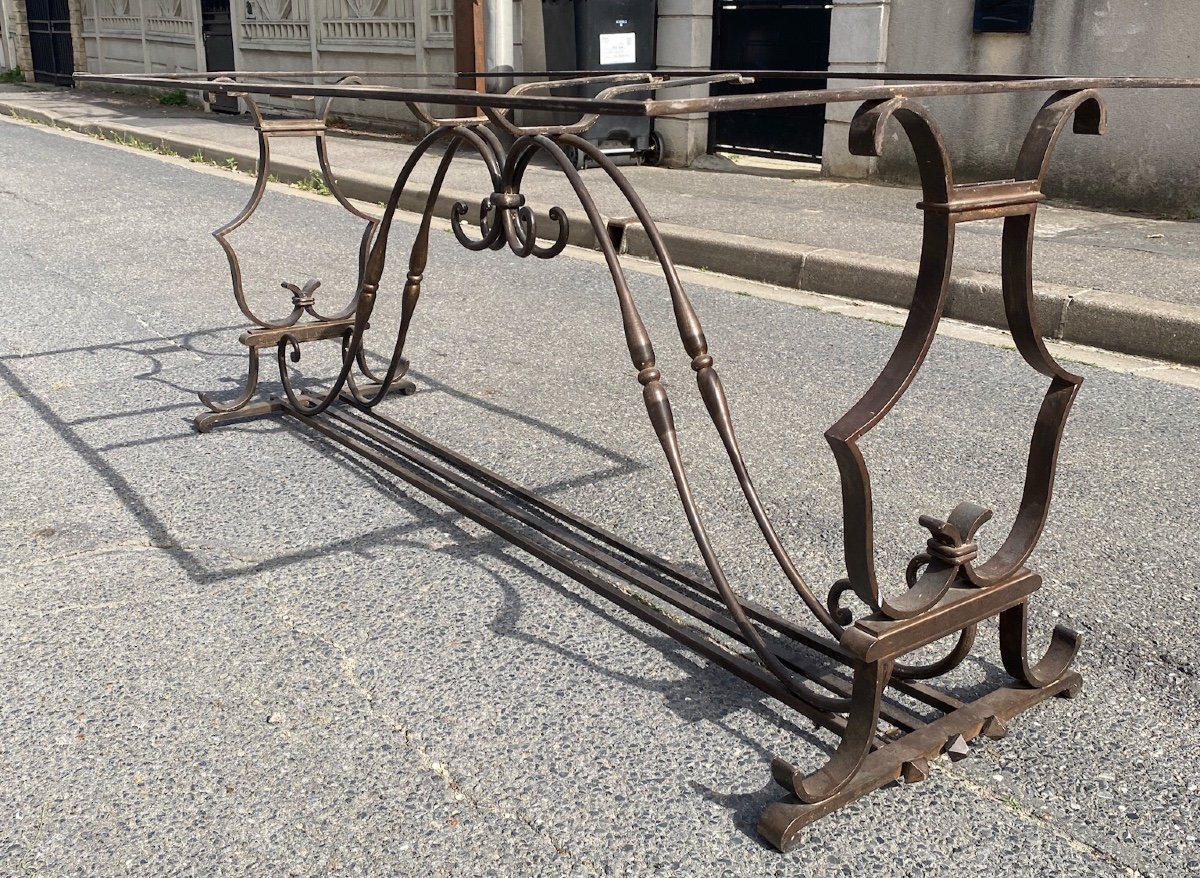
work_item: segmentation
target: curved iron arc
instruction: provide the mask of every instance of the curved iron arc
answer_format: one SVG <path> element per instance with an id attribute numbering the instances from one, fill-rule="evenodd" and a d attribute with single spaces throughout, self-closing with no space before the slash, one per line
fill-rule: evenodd
<path id="1" fill-rule="evenodd" d="M 331 389 L 314 403 L 304 402 L 293 386 L 287 362 L 288 357 L 295 363 L 301 360 L 300 345 L 292 334 L 285 334 L 279 340 L 277 346 L 277 362 L 281 381 L 288 404 L 293 411 L 310 417 L 322 413 L 338 396 L 345 385 L 355 364 L 376 298 L 376 289 L 366 284 L 360 286 L 357 299 L 358 305 L 352 327 L 342 334 L 342 365 Z"/>
<path id="2" fill-rule="evenodd" d="M 482 159 L 494 189 L 499 188 L 501 181 L 499 157 L 495 152 L 493 142 L 480 134 L 481 130 L 471 125 L 458 128 L 442 128 L 436 130 L 448 132 L 437 139 L 449 137 L 450 141 L 440 161 L 428 194 L 421 222 L 410 251 L 408 271 L 402 297 L 401 320 L 386 374 L 381 378 L 364 373 L 381 386 L 371 395 L 362 394 L 351 376 L 348 386 L 356 401 L 367 407 L 373 407 L 385 398 L 391 385 L 408 368 L 403 356 L 412 320 L 420 295 L 429 254 L 429 242 L 435 208 L 450 166 L 463 142 L 474 149 Z M 380 259 L 376 262 L 374 253 L 365 279 L 366 283 L 377 284 L 381 281 L 386 251 L 386 240 L 407 179 L 402 173 L 390 197 L 385 211 L 386 227 L 382 228 L 376 245 L 380 252 Z M 465 234 L 452 218 L 452 226 L 461 243 Z M 455 205 L 454 211 L 466 206 L 460 202 Z M 411 168 L 406 165 L 409 174 L 415 165 L 410 159 Z M 362 351 L 352 351 L 360 360 Z"/>
<path id="3" fill-rule="evenodd" d="M 429 236 L 434 209 L 450 165 L 456 156 L 460 142 L 467 136 L 453 134 L 439 163 L 427 197 L 421 225 L 410 252 L 410 260 L 402 296 L 401 319 L 392 353 L 384 376 L 380 377 L 367 370 L 362 370 L 365 376 L 379 385 L 375 392 L 369 395 L 362 393 L 351 371 L 346 386 L 354 399 L 361 405 L 373 407 L 386 397 L 394 380 L 407 370 L 408 363 L 402 355 L 411 321 L 420 293 L 427 261 Z M 364 358 L 361 347 L 356 350 L 352 348 L 345 351 L 343 357 L 352 355 L 361 362 Z M 381 282 L 381 277 L 371 275 L 367 281 Z M 455 225 L 456 234 L 461 233 Z"/>
<path id="4" fill-rule="evenodd" d="M 315 138 L 319 166 L 326 186 L 335 199 L 347 212 L 367 222 L 360 240 L 356 284 L 362 283 L 369 251 L 382 219 L 359 209 L 343 194 L 331 167 L 325 128 Z M 317 320 L 332 321 L 345 319 L 354 312 L 356 302 L 353 296 L 346 307 L 333 315 L 324 315 L 311 306 L 306 310 Z M 316 117 L 323 125 L 327 124 L 328 114 L 333 97 L 323 97 L 316 100 Z M 348 76 L 336 81 L 337 85 L 364 84 L 360 76 Z"/>
<path id="5" fill-rule="evenodd" d="M 703 402 L 722 442 L 741 489 L 758 527 L 783 573 L 818 622 L 837 638 L 845 630 L 809 588 L 778 535 L 750 475 L 733 423 L 732 410 L 697 313 L 681 282 L 676 268 L 653 218 L 641 198 L 625 176 L 610 158 L 588 141 L 575 135 L 565 134 L 556 139 L 587 155 L 613 182 L 632 209 L 647 235 L 667 283 L 679 336 L 692 367 Z"/>
<path id="6" fill-rule="evenodd" d="M 443 127 L 432 131 L 414 148 L 397 178 L 383 216 L 357 293 L 354 323 L 342 339 L 342 365 L 331 387 L 313 403 L 305 402 L 293 388 L 287 363 L 289 349 L 293 362 L 299 361 L 299 347 L 290 335 L 282 336 L 277 347 L 277 359 L 281 380 L 289 406 L 295 411 L 309 417 L 319 415 L 336 400 L 351 378 L 354 365 L 363 363 L 363 340 L 374 306 L 379 284 L 385 266 L 388 237 L 400 197 L 419 161 L 432 146 L 443 139 L 452 138 L 452 146 L 465 137 L 460 130 Z M 393 356 L 378 395 L 371 398 L 371 404 L 377 403 L 387 391 L 401 369 L 400 356 Z M 439 167 L 442 179 L 455 150 L 447 149 L 450 158 L 444 157 Z M 490 174 L 495 170 L 494 163 L 488 160 L 484 147 L 485 161 Z M 426 217 L 431 219 L 432 203 L 427 204 Z M 419 276 L 414 283 L 419 290 Z"/>
<path id="7" fill-rule="evenodd" d="M 742 607 L 725 574 L 713 547 L 692 492 L 683 460 L 668 394 L 657 366 L 653 344 L 635 303 L 615 247 L 606 233 L 605 223 L 581 176 L 556 141 L 543 135 L 527 135 L 529 141 L 535 143 L 556 161 L 572 185 L 595 231 L 616 290 L 627 348 L 639 382 L 643 388 L 643 399 L 648 415 L 665 455 L 688 522 L 703 559 L 725 604 L 746 640 L 764 664 L 795 696 L 810 700 L 813 694 L 797 682 L 768 647 Z"/>
<path id="8" fill-rule="evenodd" d="M 1036 548 L 1048 518 L 1061 445 L 1070 411 L 1084 379 L 1062 367 L 1048 351 L 1039 327 L 1034 299 L 1033 260 L 1037 203 L 1033 203 L 1027 213 L 1005 218 L 1002 240 L 1002 283 L 1007 321 L 1017 350 L 1031 367 L 1051 380 L 1035 421 L 1027 463 L 1025 481 L 1016 519 L 1000 548 L 985 562 L 964 564 L 963 571 L 970 583 L 981 587 L 1004 580 L 1019 570 Z M 1022 146 L 1016 166 L 1016 179 L 1036 181 L 1040 191 L 1055 147 L 1071 119 L 1075 133 L 1102 135 L 1106 129 L 1107 113 L 1102 97 L 1095 91 L 1059 92 L 1049 98 L 1039 111 Z"/>
<path id="9" fill-rule="evenodd" d="M 844 712 L 847 708 L 846 699 L 827 696 L 812 690 L 795 678 L 768 647 L 756 627 L 747 615 L 726 577 L 714 550 L 691 490 L 675 428 L 672 411 L 649 333 L 637 308 L 622 265 L 597 206 L 578 171 L 554 138 L 538 134 L 526 134 L 517 139 L 510 151 L 506 166 L 510 182 L 516 169 L 525 167 L 535 151 L 543 151 L 557 164 L 567 178 L 594 230 L 615 288 L 628 352 L 643 390 L 643 399 L 650 420 L 664 452 L 694 538 L 718 591 L 742 637 L 772 674 L 779 679 L 789 693 L 804 702 L 828 711 Z M 379 277 L 385 256 L 389 217 L 385 213 L 385 225 L 377 239 L 367 280 Z"/>
<path id="10" fill-rule="evenodd" d="M 489 198 L 480 201 L 478 223 L 481 234 L 480 238 L 474 239 L 463 229 L 462 220 L 469 211 L 470 207 L 467 203 L 459 201 L 452 205 L 450 217 L 451 229 L 459 243 L 466 249 L 477 252 L 490 249 L 496 249 L 503 245 L 502 235 L 503 225 L 492 222 L 490 218 L 493 206 Z"/>
<path id="11" fill-rule="evenodd" d="M 548 91 L 561 86 L 577 86 L 601 82 L 611 82 L 616 83 L 598 92 L 595 99 L 602 100 L 631 91 L 639 91 L 652 84 L 663 80 L 648 72 L 622 72 L 597 76 L 586 76 L 564 80 L 531 82 L 518 85 L 509 91 L 509 95 L 518 95 L 532 91 Z M 502 108 L 482 107 L 481 109 L 490 122 L 518 140 L 524 136 L 543 135 L 579 134 L 590 130 L 599 120 L 601 115 L 594 113 L 584 113 L 577 122 L 569 124 L 527 127 L 518 125 L 508 119 L 508 111 Z"/>
<path id="12" fill-rule="evenodd" d="M 857 442 L 894 408 L 914 380 L 926 358 L 945 308 L 949 286 L 955 237 L 955 224 L 948 215 L 925 211 L 921 255 L 913 300 L 901 335 L 881 373 L 856 404 L 824 434 L 840 469 L 843 500 L 844 550 L 849 590 L 876 612 L 882 609 L 875 564 L 873 499 L 869 471 Z M 952 163 L 937 125 L 922 106 L 901 96 L 887 100 L 866 102 L 857 112 L 850 129 L 850 151 L 857 155 L 880 156 L 884 143 L 886 123 L 893 117 L 900 123 L 915 151 L 925 202 L 948 202 L 954 186 Z M 829 597 L 832 605 L 845 589 L 836 584 Z"/>

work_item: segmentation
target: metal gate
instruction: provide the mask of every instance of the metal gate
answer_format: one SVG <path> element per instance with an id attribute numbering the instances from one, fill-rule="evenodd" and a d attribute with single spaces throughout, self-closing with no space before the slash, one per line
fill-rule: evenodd
<path id="1" fill-rule="evenodd" d="M 35 81 L 68 86 L 73 85 L 73 51 L 68 0 L 27 0 L 26 4 L 32 60 Z"/>
<path id="2" fill-rule="evenodd" d="M 713 69 L 728 70 L 797 70 L 824 71 L 828 69 L 831 13 L 825 0 L 717 0 L 714 19 Z M 824 105 L 717 114 L 710 118 L 709 150 L 765 155 L 819 161 L 823 145 Z M 752 86 L 712 86 L 712 94 L 755 93 L 825 87 L 825 79 L 766 79 Z"/>
<path id="3" fill-rule="evenodd" d="M 235 70 L 235 61 L 230 0 L 201 0 L 202 34 L 205 50 L 206 70 L 210 72 Z M 209 105 L 211 110 L 215 112 L 238 114 L 240 110 L 238 98 L 223 94 L 212 94 Z"/>

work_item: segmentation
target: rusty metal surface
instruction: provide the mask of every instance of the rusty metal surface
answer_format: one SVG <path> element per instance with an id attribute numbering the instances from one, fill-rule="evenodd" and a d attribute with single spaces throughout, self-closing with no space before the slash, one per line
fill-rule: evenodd
<path id="1" fill-rule="evenodd" d="M 1080 647 L 1079 635 L 1059 625 L 1041 656 L 1029 654 L 1029 604 L 1043 580 L 1026 566 L 1048 520 L 1063 432 L 1082 379 L 1063 368 L 1044 346 L 1034 307 L 1033 234 L 1050 158 L 1062 134 L 1103 135 L 1107 121 L 1103 93 L 1086 82 L 1121 88 L 1200 86 L 1187 80 L 1067 80 L 1055 78 L 863 87 L 852 91 L 861 102 L 850 127 L 851 152 L 878 156 L 889 128 L 901 130 L 915 151 L 921 178 L 924 227 L 918 277 L 908 317 L 891 356 L 861 398 L 825 434 L 841 475 L 845 577 L 822 589 L 805 578 L 773 525 L 738 443 L 732 407 L 703 329 L 651 215 L 621 170 L 573 126 L 525 129 L 511 122 L 497 96 L 468 93 L 485 116 L 466 120 L 427 118 L 433 127 L 404 163 L 380 218 L 364 214 L 339 194 L 323 148 L 325 102 L 307 123 L 276 128 L 261 116 L 249 91 L 238 91 L 255 110 L 260 146 L 259 177 L 245 210 L 215 234 L 229 258 L 235 299 L 255 328 L 242 337 L 251 354 L 246 389 L 228 405 L 202 397 L 211 410 L 195 421 L 199 430 L 263 414 L 283 414 L 469 517 L 840 738 L 826 764 L 808 775 L 777 759 L 770 773 L 788 796 L 764 811 L 759 831 L 782 851 L 801 843 L 803 826 L 892 781 L 921 782 L 939 757 L 964 758 L 977 737 L 1001 738 L 1013 718 L 1048 697 L 1076 695 L 1083 681 L 1070 667 Z M 377 409 L 392 389 L 411 393 L 405 349 L 425 278 L 435 206 L 449 168 L 464 151 L 480 159 L 492 189 L 481 193 L 474 226 L 464 222 L 473 207 L 459 201 L 449 217 L 455 239 L 469 251 L 508 250 L 518 258 L 552 259 L 564 251 L 569 231 L 566 211 L 554 207 L 542 229 L 521 192 L 524 173 L 536 156 L 560 169 L 594 231 L 616 293 L 616 312 L 638 387 L 706 572 L 701 577 L 628 542 L 414 432 Z M 946 307 L 958 225 L 986 219 L 1003 219 L 1001 266 L 1007 324 L 1022 359 L 1048 383 L 1030 432 L 1022 498 L 1014 522 L 991 557 L 983 557 L 976 538 L 993 512 L 969 500 L 919 517 L 930 538 L 914 548 L 903 585 L 881 582 L 876 569 L 871 469 L 860 442 L 896 407 L 922 368 Z M 694 495 L 658 355 L 608 229 L 569 152 L 583 153 L 618 190 L 648 235 L 667 286 L 679 345 L 746 505 L 808 625 L 744 599 L 728 575 Z M 365 221 L 356 287 L 344 308 L 327 317 L 315 310 L 316 281 L 283 284 L 292 294 L 292 312 L 276 320 L 262 319 L 246 306 L 236 254 L 224 237 L 248 218 L 261 200 L 270 163 L 271 136 L 315 136 L 324 175 L 341 205 Z M 1031 90 L 1051 91 L 1027 130 L 1011 180 L 957 184 L 953 160 L 934 118 L 915 96 Z M 982 622 L 996 618 L 1002 666 L 1013 681 L 965 702 L 934 684 L 970 656 Z M 382 285 L 398 206 L 415 167 L 426 157 L 438 165 L 420 223 L 407 246 L 406 272 L 398 292 Z M 340 346 L 341 368 L 324 390 L 300 390 L 291 376 L 304 344 L 333 340 Z M 400 295 L 401 313 L 385 371 L 373 373 L 365 362 L 366 341 L 379 295 Z M 252 402 L 259 374 L 259 350 L 273 348 L 284 397 Z M 607 94 L 586 103 L 598 114 L 626 89 L 663 88 L 659 76 L 613 77 Z M 784 100 L 850 99 L 847 91 L 793 93 Z M 399 89 L 399 99 L 423 104 L 431 92 Z M 538 84 L 526 84 L 507 98 L 534 101 Z M 245 83 L 221 77 L 211 85 L 241 90 Z M 514 140 L 506 147 L 491 126 L 504 129 Z M 678 102 L 648 101 L 647 112 Z M 934 656 L 912 654 L 935 643 Z M 365 88 L 348 79 L 336 88 Z"/>

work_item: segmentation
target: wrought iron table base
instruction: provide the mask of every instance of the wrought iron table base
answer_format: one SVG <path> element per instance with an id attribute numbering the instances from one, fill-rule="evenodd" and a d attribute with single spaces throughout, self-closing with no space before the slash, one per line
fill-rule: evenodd
<path id="1" fill-rule="evenodd" d="M 803 826 L 892 781 L 922 782 L 939 756 L 964 757 L 973 738 L 1004 736 L 1009 720 L 1053 695 L 1074 696 L 1083 683 L 1071 666 L 1081 643 L 1077 634 L 1059 625 L 1040 660 L 1028 654 L 1029 601 L 1043 581 L 1025 566 L 1047 523 L 1064 426 L 1082 379 L 1059 366 L 1043 343 L 1035 312 L 1032 274 L 1034 227 L 1050 155 L 1069 124 L 1076 133 L 1103 134 L 1106 118 L 1101 93 L 1075 79 L 1044 102 L 1024 140 L 1012 180 L 959 185 L 937 124 L 912 94 L 958 94 L 1053 89 L 1055 81 L 1032 80 L 873 86 L 862 90 L 763 95 L 763 101 L 807 103 L 864 98 L 850 128 L 850 151 L 867 156 L 881 153 L 889 124 L 897 122 L 915 151 L 921 178 L 924 226 L 919 274 L 907 320 L 886 366 L 857 403 L 825 435 L 838 465 L 842 486 L 845 577 L 832 584 L 822 601 L 800 574 L 753 484 L 735 432 L 732 410 L 699 320 L 648 211 L 621 170 L 580 135 L 596 117 L 587 114 L 573 126 L 517 127 L 506 108 L 538 102 L 533 93 L 554 83 L 531 83 L 502 96 L 471 93 L 483 115 L 465 119 L 435 119 L 418 104 L 428 92 L 393 90 L 434 128 L 416 147 L 400 172 L 381 219 L 366 217 L 356 291 L 344 311 L 324 317 L 313 308 L 314 281 L 293 290 L 293 313 L 275 324 L 258 319 L 245 305 L 235 254 L 223 236 L 246 220 L 262 196 L 271 128 L 260 123 L 260 179 L 246 211 L 216 234 L 229 255 L 237 302 L 257 326 L 242 338 L 251 355 L 247 388 L 236 400 L 196 419 L 199 429 L 260 414 L 283 414 L 430 495 L 739 677 L 841 739 L 826 764 L 807 775 L 777 758 L 770 773 L 789 796 L 765 810 L 759 826 L 764 837 L 783 851 L 796 845 Z M 569 228 L 564 210 L 551 209 L 552 235 L 541 235 L 520 188 L 533 157 L 547 157 L 569 182 L 593 229 L 614 284 L 620 321 L 643 400 L 708 576 L 699 578 L 471 462 L 375 410 L 390 391 L 412 392 L 404 351 L 426 270 L 434 208 L 450 166 L 461 149 L 478 155 L 491 179 L 473 228 L 463 224 L 470 206 L 456 203 L 449 220 L 457 241 L 471 251 L 510 249 L 517 257 L 554 258 L 565 249 Z M 985 560 L 975 537 L 993 512 L 972 502 L 960 502 L 947 517 L 921 516 L 930 539 L 913 553 L 899 594 L 884 594 L 875 566 L 873 493 L 861 439 L 896 406 L 923 365 L 946 305 L 958 224 L 1001 218 L 1004 306 L 1014 341 L 1025 362 L 1049 381 L 1032 430 L 1023 492 L 1014 524 L 997 551 Z M 816 623 L 814 631 L 741 597 L 727 577 L 691 488 L 662 371 L 605 221 L 568 152 L 583 153 L 621 193 L 652 243 L 669 290 L 678 336 L 706 408 L 757 527 L 791 588 Z M 398 328 L 386 371 L 377 375 L 365 365 L 365 339 L 381 284 L 395 212 L 416 164 L 437 145 L 444 149 L 409 253 Z M 980 622 L 997 617 L 1001 663 L 1014 681 L 966 702 L 930 684 L 955 670 L 971 652 Z M 613 112 L 621 105 L 640 107 L 648 115 L 667 115 L 701 106 L 694 101 L 617 101 L 620 94 L 730 79 L 729 73 L 667 81 L 650 73 L 593 78 L 611 84 L 593 103 L 575 101 L 586 111 Z M 336 340 L 341 346 L 341 369 L 330 387 L 318 393 L 295 390 L 289 370 L 305 343 Z M 274 346 L 284 396 L 251 403 L 258 377 L 258 351 Z M 923 665 L 905 663 L 911 653 L 946 642 L 940 658 Z M 318 86 L 308 92 L 379 98 L 385 92 Z M 257 93 L 291 94 L 293 86 L 252 84 Z M 507 149 L 489 125 L 507 131 L 515 140 Z M 852 596 L 860 607 L 857 613 L 843 603 Z"/>

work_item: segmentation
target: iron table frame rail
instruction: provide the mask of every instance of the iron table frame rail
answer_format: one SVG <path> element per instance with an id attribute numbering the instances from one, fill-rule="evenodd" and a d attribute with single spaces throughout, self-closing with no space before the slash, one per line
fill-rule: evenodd
<path id="1" fill-rule="evenodd" d="M 759 831 L 782 851 L 797 846 L 803 826 L 893 780 L 924 781 L 938 756 L 963 757 L 977 736 L 1002 737 L 1010 719 L 1048 697 L 1076 695 L 1083 681 L 1071 667 L 1080 645 L 1079 634 L 1057 625 L 1043 657 L 1028 654 L 1029 601 L 1043 581 L 1025 566 L 1047 524 L 1063 431 L 1083 379 L 1061 367 L 1042 342 L 1033 293 L 1034 228 L 1050 159 L 1063 133 L 1102 135 L 1107 119 L 1103 89 L 1200 88 L 1200 79 L 997 77 L 838 73 L 835 78 L 885 81 L 859 87 L 701 98 L 631 100 L 622 95 L 729 81 L 749 82 L 754 73 L 677 71 L 606 75 L 591 70 L 558 80 L 525 82 L 502 95 L 424 86 L 368 85 L 367 74 L 337 73 L 79 76 L 92 81 L 217 91 L 247 98 L 259 132 L 260 160 L 255 188 L 244 212 L 214 233 L 227 252 L 238 306 L 256 326 L 242 337 L 251 354 L 247 386 L 230 405 L 201 396 L 211 411 L 196 418 L 198 430 L 267 413 L 282 413 L 455 509 L 840 737 L 826 765 L 808 774 L 777 758 L 771 774 L 790 796 L 764 810 Z M 735 432 L 732 410 L 701 325 L 653 219 L 621 169 L 581 135 L 601 113 L 660 116 L 848 101 L 860 103 L 850 127 L 850 152 L 877 157 L 894 122 L 915 151 L 922 192 L 923 232 L 919 271 L 907 320 L 888 362 L 858 402 L 825 433 L 842 480 L 845 575 L 820 599 L 799 572 L 752 481 Z M 390 391 L 412 392 L 404 351 L 427 266 L 434 209 L 450 166 L 462 150 L 478 156 L 492 182 L 473 225 L 464 222 L 471 206 L 458 201 L 449 216 L 458 243 L 472 251 L 509 249 L 520 258 L 554 259 L 568 245 L 567 212 L 550 209 L 551 233 L 543 234 L 520 189 L 531 160 L 541 155 L 562 172 L 587 216 L 614 284 L 624 336 L 645 405 L 708 575 L 701 579 L 452 452 L 375 410 Z M 902 592 L 888 596 L 875 568 L 873 496 L 869 468 L 859 443 L 900 401 L 925 361 L 946 305 L 958 225 L 986 219 L 1002 219 L 1001 283 L 1008 326 L 1021 357 L 1049 382 L 1032 428 L 1022 496 L 1014 523 L 997 551 L 982 560 L 976 536 L 993 512 L 966 500 L 943 517 L 921 516 L 930 539 L 912 555 Z M 782 573 L 817 624 L 815 632 L 740 596 L 727 577 L 692 493 L 661 368 L 616 249 L 587 184 L 567 154 L 575 149 L 618 189 L 649 237 L 669 290 L 679 340 L 752 517 Z M 254 213 L 269 175 L 271 136 L 315 136 L 322 172 L 340 205 L 365 221 L 355 287 L 344 308 L 328 316 L 315 309 L 316 282 L 283 285 L 293 293 L 291 314 L 263 320 L 245 303 L 236 253 L 224 237 Z M 400 170 L 381 218 L 365 214 L 343 197 L 329 168 L 323 118 L 333 98 L 400 100 L 432 128 Z M 1011 180 L 958 184 L 944 137 L 920 97 L 1024 92 L 1050 92 L 1028 129 Z M 436 146 L 442 152 L 410 250 L 399 324 L 386 371 L 368 368 L 364 346 L 385 265 L 395 214 L 415 167 Z M 930 685 L 970 655 L 980 622 L 997 617 L 1001 660 L 1012 680 L 967 703 Z M 333 340 L 341 346 L 341 369 L 325 392 L 299 391 L 292 383 L 289 361 L 299 361 L 302 343 Z M 320 102 L 310 120 L 267 121 L 256 103 L 261 96 L 314 98 Z M 259 350 L 274 348 L 284 396 L 254 402 Z M 522 126 L 509 118 L 512 109 L 577 110 L 579 121 L 555 126 Z M 548 92 L 585 79 L 607 84 L 597 98 L 560 98 Z M 916 649 L 946 641 L 940 658 L 922 665 L 904 663 Z M 477 108 L 467 118 L 438 118 L 433 105 Z M 851 594 L 863 608 L 857 614 L 843 602 Z M 942 714 L 928 721 L 912 705 Z M 800 78 L 805 71 L 768 73 Z"/>

